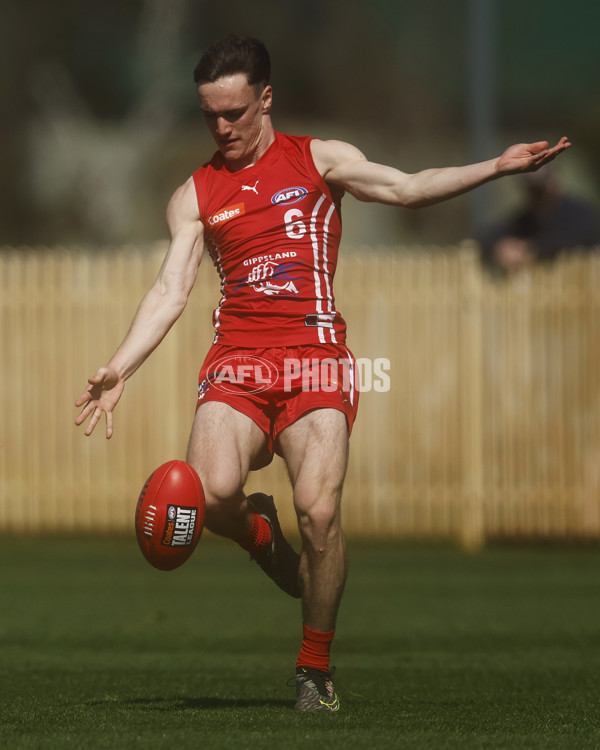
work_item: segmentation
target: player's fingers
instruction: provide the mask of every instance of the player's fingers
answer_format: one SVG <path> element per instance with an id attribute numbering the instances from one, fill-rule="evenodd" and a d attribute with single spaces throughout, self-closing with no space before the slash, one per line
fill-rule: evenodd
<path id="1" fill-rule="evenodd" d="M 113 432 L 113 416 L 112 412 L 106 412 L 106 439 L 111 439 Z"/>
<path id="2" fill-rule="evenodd" d="M 74 406 L 81 406 L 91 401 L 93 397 L 92 396 L 92 386 L 89 384 L 76 401 Z"/>
<path id="3" fill-rule="evenodd" d="M 85 433 L 86 436 L 90 436 L 101 417 L 102 411 L 99 407 L 96 407 L 93 412 L 89 423 Z"/>
<path id="4" fill-rule="evenodd" d="M 543 166 L 553 161 L 558 155 L 558 153 L 554 153 L 549 155 L 541 162 L 540 162 L 539 166 Z"/>
<path id="5" fill-rule="evenodd" d="M 90 393 L 87 390 L 83 393 L 82 393 L 76 401 L 75 404 L 76 407 L 79 407 L 85 404 L 90 401 L 91 397 Z"/>
<path id="6" fill-rule="evenodd" d="M 557 156 L 565 150 L 566 146 L 560 143 L 552 147 L 547 149 L 542 152 L 535 154 L 533 162 L 538 167 L 553 160 Z"/>
<path id="7" fill-rule="evenodd" d="M 536 157 L 545 161 L 551 160 L 560 153 L 571 146 L 571 144 L 566 137 L 562 137 L 556 145 L 551 148 L 546 149 L 545 151 L 536 155 Z"/>
<path id="8" fill-rule="evenodd" d="M 107 373 L 107 368 L 103 367 L 98 369 L 96 373 L 88 379 L 88 383 L 92 385 L 97 385 L 101 383 L 105 380 Z"/>
<path id="9" fill-rule="evenodd" d="M 83 423 L 94 410 L 97 407 L 92 403 L 88 403 L 87 405 L 78 416 L 75 421 L 75 424 L 79 426 Z"/>
<path id="10" fill-rule="evenodd" d="M 549 141 L 542 141 L 528 144 L 529 151 L 533 154 L 538 154 L 545 151 L 549 145 Z"/>
<path id="11" fill-rule="evenodd" d="M 534 162 L 536 166 L 540 167 L 554 160 L 564 149 L 564 148 L 555 147 L 555 148 L 549 150 L 542 155 Z"/>
<path id="12" fill-rule="evenodd" d="M 563 137 L 553 148 L 549 149 L 549 153 L 557 154 L 565 150 L 571 146 L 571 144 L 567 138 Z"/>

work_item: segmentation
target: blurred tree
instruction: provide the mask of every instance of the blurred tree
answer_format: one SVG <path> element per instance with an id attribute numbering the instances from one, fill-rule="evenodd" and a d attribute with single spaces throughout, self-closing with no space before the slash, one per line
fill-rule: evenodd
<path id="1" fill-rule="evenodd" d="M 115 98 L 105 105 L 106 94 L 102 86 L 95 83 L 91 101 L 79 94 L 74 78 L 81 78 L 80 86 L 88 81 L 85 66 L 77 67 L 77 76 L 73 76 L 65 64 L 57 61 L 40 65 L 34 76 L 33 97 L 39 108 L 30 131 L 30 171 L 32 196 L 52 224 L 52 217 L 58 217 L 58 227 L 65 236 L 80 234 L 102 244 L 134 239 L 132 230 L 136 198 L 155 153 L 178 117 L 180 90 L 178 65 L 187 0 L 172 0 L 167 4 L 157 0 L 145 0 L 137 20 L 133 49 L 127 66 L 123 59 L 113 73 L 118 81 L 120 73 L 128 73 L 130 80 L 123 83 L 125 110 L 118 121 L 99 117 L 94 113 L 94 104 L 104 103 L 103 113 L 115 106 Z M 104 10 L 97 16 L 106 22 L 110 19 Z"/>
<path id="2" fill-rule="evenodd" d="M 466 128 L 466 79 L 467 0 L 446 1 L 348 0 L 228 0 L 161 0 L 32 0 L 5 4 L 0 32 L 2 115 L 0 122 L 0 188 L 3 198 L 0 216 L 0 242 L 119 242 L 165 236 L 164 209 L 167 196 L 213 150 L 198 113 L 191 73 L 204 47 L 229 32 L 261 36 L 272 52 L 276 123 L 282 128 L 355 141 L 374 160 L 393 163 L 406 170 L 466 161 L 469 155 Z M 527 12 L 528 23 L 514 23 L 524 12 L 518 0 L 497 0 L 499 71 L 498 123 L 503 145 L 510 141 L 569 134 L 575 145 L 568 163 L 587 165 L 591 176 L 585 190 L 597 190 L 593 175 L 600 173 L 600 101 L 596 81 L 600 52 L 596 37 L 600 6 L 585 0 L 572 0 L 567 12 L 557 0 L 533 0 Z M 454 241 L 464 235 L 468 225 L 467 202 L 458 201 L 422 212 L 388 212 L 357 236 L 361 242 Z"/>

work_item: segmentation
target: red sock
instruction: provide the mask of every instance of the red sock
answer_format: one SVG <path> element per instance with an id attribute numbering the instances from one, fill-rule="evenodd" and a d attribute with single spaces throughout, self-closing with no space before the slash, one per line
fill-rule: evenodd
<path id="1" fill-rule="evenodd" d="M 297 658 L 296 667 L 304 666 L 327 672 L 329 671 L 329 663 L 331 644 L 335 633 L 335 629 L 330 631 L 322 632 L 314 630 L 305 624 L 303 626 L 303 640 L 301 648 Z"/>
<path id="2" fill-rule="evenodd" d="M 246 537 L 236 540 L 239 545 L 244 549 L 250 552 L 258 552 L 271 544 L 272 540 L 272 534 L 270 525 L 260 514 L 253 513 L 251 525 Z"/>

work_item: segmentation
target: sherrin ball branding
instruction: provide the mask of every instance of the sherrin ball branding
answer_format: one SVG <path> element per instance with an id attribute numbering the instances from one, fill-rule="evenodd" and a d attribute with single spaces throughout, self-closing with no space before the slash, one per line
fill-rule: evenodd
<path id="1" fill-rule="evenodd" d="M 135 521 L 136 536 L 141 552 L 149 563 L 159 570 L 171 570 L 180 566 L 190 557 L 200 538 L 203 529 L 205 505 L 204 494 L 201 482 L 193 467 L 183 461 L 173 460 L 162 465 L 151 474 L 141 491 L 136 508 Z"/>
<path id="2" fill-rule="evenodd" d="M 193 542 L 195 529 L 197 520 L 197 508 L 169 505 L 167 512 L 167 521 L 161 542 L 164 545 L 174 547 L 190 546 Z"/>

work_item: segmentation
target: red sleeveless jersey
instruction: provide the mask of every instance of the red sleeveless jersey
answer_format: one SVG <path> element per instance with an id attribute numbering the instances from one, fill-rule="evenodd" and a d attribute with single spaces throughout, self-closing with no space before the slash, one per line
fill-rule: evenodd
<path id="1" fill-rule="evenodd" d="M 221 278 L 221 299 L 213 315 L 215 343 L 243 347 L 345 343 L 346 323 L 334 307 L 333 282 L 341 233 L 341 194 L 334 194 L 316 169 L 310 150 L 310 138 L 275 133 L 275 140 L 254 166 L 235 172 L 227 170 L 220 152 L 193 174 L 201 220 L 204 227 L 206 247 Z"/>

